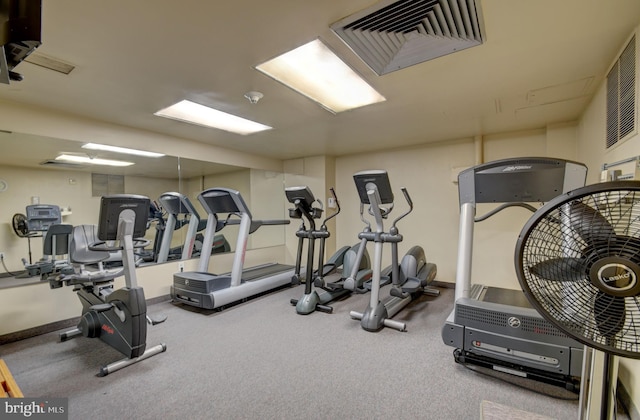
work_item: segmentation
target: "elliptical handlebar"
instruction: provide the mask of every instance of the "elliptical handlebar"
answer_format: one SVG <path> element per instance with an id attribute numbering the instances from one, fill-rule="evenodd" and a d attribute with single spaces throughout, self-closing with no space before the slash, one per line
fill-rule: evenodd
<path id="1" fill-rule="evenodd" d="M 398 222 L 403 218 L 405 217 L 413 211 L 413 203 L 411 198 L 406 188 L 402 186 L 401 190 L 409 206 L 408 210 L 393 221 L 392 227 L 395 228 L 397 223 Z"/>
<path id="2" fill-rule="evenodd" d="M 360 217 L 361 221 L 368 227 L 364 229 L 366 229 L 370 230 L 371 229 L 371 225 L 369 221 L 364 216 L 364 203 L 361 202 L 360 205 Z"/>
<path id="3" fill-rule="evenodd" d="M 333 187 L 332 188 L 331 186 L 330 191 L 336 204 L 337 210 L 332 214 L 323 220 L 322 225 L 323 228 L 326 228 L 326 223 L 331 219 L 335 217 L 340 213 L 341 209 L 340 205 Z M 321 200 L 315 200 L 318 201 L 321 205 L 323 204 L 319 201 Z"/>

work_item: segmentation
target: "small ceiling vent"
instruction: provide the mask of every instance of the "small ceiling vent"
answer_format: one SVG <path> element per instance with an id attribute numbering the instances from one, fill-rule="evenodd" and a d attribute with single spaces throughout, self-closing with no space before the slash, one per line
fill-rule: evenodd
<path id="1" fill-rule="evenodd" d="M 481 22 L 479 10 L 475 0 L 397 0 L 395 1 L 383 1 L 331 25 L 331 29 L 377 74 L 382 75 L 464 49 L 482 44 Z"/>

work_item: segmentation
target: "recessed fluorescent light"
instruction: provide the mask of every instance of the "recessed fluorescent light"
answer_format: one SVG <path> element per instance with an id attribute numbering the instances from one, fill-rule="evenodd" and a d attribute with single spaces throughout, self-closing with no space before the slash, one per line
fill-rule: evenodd
<path id="1" fill-rule="evenodd" d="M 256 69 L 300 93 L 317 102 L 332 112 L 336 113 L 387 100 L 374 89 L 348 66 L 318 39 L 306 44 L 259 65 Z"/>
<path id="2" fill-rule="evenodd" d="M 243 135 L 247 135 L 253 133 L 271 129 L 272 127 L 255 122 L 186 100 L 182 101 L 154 113 L 154 115 L 194 124 L 223 130 Z"/>
<path id="3" fill-rule="evenodd" d="M 111 152 L 127 154 L 136 155 L 147 157 L 151 157 L 156 158 L 165 156 L 165 154 L 140 150 L 126 148 L 100 144 L 91 143 L 87 143 L 82 146 L 82 148 L 94 150 L 110 151 Z"/>
<path id="4" fill-rule="evenodd" d="M 121 167 L 134 165 L 134 163 L 125 161 L 113 160 L 107 159 L 93 158 L 86 156 L 71 155 L 65 154 L 60 154 L 55 160 L 74 162 L 98 165 L 117 166 Z"/>

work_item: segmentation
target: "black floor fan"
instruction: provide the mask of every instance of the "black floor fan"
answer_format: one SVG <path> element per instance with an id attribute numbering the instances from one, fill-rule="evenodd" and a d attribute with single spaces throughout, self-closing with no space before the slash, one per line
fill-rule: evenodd
<path id="1" fill-rule="evenodd" d="M 600 407 L 598 418 L 612 418 L 616 413 L 617 356 L 640 359 L 640 181 L 615 181 L 587 186 L 557 197 L 540 208 L 524 226 L 516 245 L 515 262 L 518 279 L 527 297 L 540 314 L 559 329 L 587 346 L 585 355 L 601 352 L 602 380 L 598 387 L 585 386 L 585 374 L 582 381 L 581 401 L 595 401 L 595 407 Z M 588 403 L 582 403 L 580 416 L 589 411 Z M 591 372 L 589 378 L 595 378 L 599 372 Z"/>

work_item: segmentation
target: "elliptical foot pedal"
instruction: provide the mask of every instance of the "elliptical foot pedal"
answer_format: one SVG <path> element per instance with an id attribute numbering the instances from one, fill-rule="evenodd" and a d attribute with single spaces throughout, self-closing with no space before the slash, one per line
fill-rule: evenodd
<path id="1" fill-rule="evenodd" d="M 412 278 L 409 278 L 402 286 L 402 291 L 406 293 L 410 293 L 410 294 L 418 292 L 422 287 L 420 280 Z"/>
<path id="2" fill-rule="evenodd" d="M 380 281 L 380 287 L 387 285 L 391 283 L 391 276 L 381 276 Z M 364 282 L 363 286 L 366 291 L 371 291 L 372 285 L 372 280 L 367 280 L 369 281 Z"/>
<path id="3" fill-rule="evenodd" d="M 332 282 L 324 285 L 323 289 L 330 291 L 334 291 L 341 290 L 345 287 L 343 287 L 343 282 Z"/>
<path id="4" fill-rule="evenodd" d="M 396 287 L 392 287 L 390 291 L 390 295 L 395 297 L 404 299 L 405 298 L 409 297 L 412 292 L 405 290 L 405 288 L 399 289 L 401 288 Z"/>

